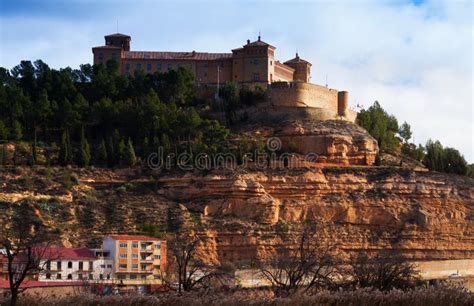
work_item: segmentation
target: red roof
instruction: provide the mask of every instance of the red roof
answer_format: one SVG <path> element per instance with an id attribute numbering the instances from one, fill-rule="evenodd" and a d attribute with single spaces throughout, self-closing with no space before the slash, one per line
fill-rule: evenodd
<path id="1" fill-rule="evenodd" d="M 28 280 L 24 280 L 20 286 L 20 288 L 24 288 L 45 287 L 49 287 L 70 286 L 82 286 L 86 284 L 84 282 L 72 281 L 48 281 Z M 5 289 L 9 288 L 9 281 L 4 279 L 0 279 L 0 288 Z"/>
<path id="2" fill-rule="evenodd" d="M 307 62 L 309 61 L 304 60 L 299 57 L 298 53 L 296 53 L 296 57 L 292 59 L 285 62 L 285 64 L 290 63 L 305 63 L 310 65 L 311 67 L 311 63 Z"/>
<path id="3" fill-rule="evenodd" d="M 123 55 L 123 59 L 150 59 L 173 60 L 224 60 L 233 58 L 231 53 L 218 53 L 196 52 L 195 51 L 189 52 L 171 52 L 149 51 L 126 51 Z"/>
<path id="4" fill-rule="evenodd" d="M 44 253 L 45 258 L 73 260 L 87 260 L 95 258 L 94 252 L 87 248 L 75 248 L 55 247 L 51 247 L 46 249 Z"/>
<path id="5" fill-rule="evenodd" d="M 158 238 L 142 235 L 126 235 L 115 234 L 107 236 L 115 240 L 123 240 L 142 241 L 161 241 L 163 240 Z"/>

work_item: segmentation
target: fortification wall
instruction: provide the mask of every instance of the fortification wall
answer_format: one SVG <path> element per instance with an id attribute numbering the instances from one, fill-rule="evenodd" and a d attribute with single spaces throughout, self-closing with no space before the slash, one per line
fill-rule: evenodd
<path id="1" fill-rule="evenodd" d="M 268 89 L 268 95 L 270 103 L 275 107 L 294 108 L 309 108 L 314 110 L 312 113 L 321 120 L 334 119 L 338 117 L 354 122 L 356 114 L 348 109 L 348 102 L 349 100 L 347 91 L 339 91 L 315 84 L 300 82 L 273 82 Z"/>
<path id="2" fill-rule="evenodd" d="M 270 85 L 268 93 L 271 101 L 274 105 L 292 107 L 314 107 L 332 110 L 337 112 L 338 102 L 338 91 L 314 84 L 293 82 L 292 83 L 282 82 L 277 82 Z"/>

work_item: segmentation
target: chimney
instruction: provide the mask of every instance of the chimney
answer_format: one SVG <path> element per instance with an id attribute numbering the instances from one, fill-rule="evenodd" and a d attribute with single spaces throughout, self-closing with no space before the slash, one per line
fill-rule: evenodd
<path id="1" fill-rule="evenodd" d="M 259 42 L 261 40 L 261 36 L 259 34 L 258 39 Z"/>
<path id="2" fill-rule="evenodd" d="M 250 40 L 248 38 L 247 40 L 247 44 L 250 44 Z"/>

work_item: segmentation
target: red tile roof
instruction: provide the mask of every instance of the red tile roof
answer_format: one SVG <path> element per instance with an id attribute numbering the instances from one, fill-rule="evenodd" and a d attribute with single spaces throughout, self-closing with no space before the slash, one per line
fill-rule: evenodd
<path id="1" fill-rule="evenodd" d="M 127 235 L 114 234 L 107 236 L 115 240 L 126 240 L 145 241 L 162 241 L 162 239 L 152 237 L 143 235 Z"/>
<path id="2" fill-rule="evenodd" d="M 24 280 L 20 286 L 20 288 L 24 288 L 45 287 L 49 287 L 70 286 L 84 286 L 85 284 L 84 282 L 72 281 L 48 281 L 28 280 Z M 0 279 L 0 287 L 1 289 L 5 289 L 9 288 L 9 281 L 4 279 Z"/>
<path id="3" fill-rule="evenodd" d="M 101 46 L 93 47 L 93 51 L 95 49 L 104 49 L 102 48 L 111 49 L 122 49 L 122 47 L 110 45 L 103 45 L 105 46 Z"/>
<path id="4" fill-rule="evenodd" d="M 233 58 L 231 53 L 218 53 L 194 52 L 174 52 L 136 51 L 125 51 L 123 59 L 150 59 L 173 60 L 204 60 L 202 61 L 211 60 L 224 60 Z"/>
<path id="5" fill-rule="evenodd" d="M 44 258 L 60 259 L 67 260 L 91 260 L 95 258 L 94 252 L 87 248 L 75 248 L 55 247 L 50 247 L 44 251 Z"/>
<path id="6" fill-rule="evenodd" d="M 311 67 L 311 63 L 307 61 L 300 58 L 298 54 L 299 53 L 297 53 L 295 58 L 292 59 L 285 62 L 284 62 L 285 64 L 290 63 L 306 63 L 310 65 Z"/>
<path id="7" fill-rule="evenodd" d="M 105 35 L 106 39 L 108 37 L 117 37 L 132 38 L 128 35 L 119 33 L 117 33 L 113 34 Z"/>

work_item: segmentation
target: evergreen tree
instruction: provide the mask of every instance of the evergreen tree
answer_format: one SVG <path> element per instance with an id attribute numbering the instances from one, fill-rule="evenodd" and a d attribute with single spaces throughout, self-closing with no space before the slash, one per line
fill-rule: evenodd
<path id="1" fill-rule="evenodd" d="M 73 156 L 72 151 L 69 134 L 68 130 L 64 130 L 62 135 L 60 151 L 59 156 L 59 164 L 63 166 L 65 166 L 71 164 L 73 160 Z"/>
<path id="2" fill-rule="evenodd" d="M 3 140 L 7 140 L 8 138 L 8 130 L 3 121 L 1 119 L 0 121 L 0 141 Z"/>
<path id="3" fill-rule="evenodd" d="M 107 165 L 108 167 L 112 167 L 116 165 L 116 161 L 115 156 L 116 147 L 114 146 L 114 142 L 112 137 L 109 136 L 107 139 L 107 147 L 106 145 L 107 151 Z"/>
<path id="4" fill-rule="evenodd" d="M 14 120 L 12 124 L 10 138 L 13 140 L 21 140 L 23 136 L 22 126 L 21 125 L 19 121 L 15 120 Z"/>
<path id="5" fill-rule="evenodd" d="M 123 160 L 124 162 L 124 158 L 126 149 L 125 141 L 122 139 L 121 139 L 118 145 L 118 148 L 116 152 L 116 156 L 118 157 L 119 164 L 120 162 L 120 165 Z"/>
<path id="6" fill-rule="evenodd" d="M 104 139 L 102 139 L 99 145 L 96 156 L 96 160 L 98 164 L 106 164 L 108 160 L 108 156 L 106 144 Z"/>
<path id="7" fill-rule="evenodd" d="M 124 151 L 123 160 L 126 165 L 130 166 L 134 166 L 136 162 L 136 157 L 133 145 L 131 139 L 129 138 L 127 142 L 127 144 Z"/>
<path id="8" fill-rule="evenodd" d="M 84 128 L 81 129 L 80 143 L 80 147 L 79 147 L 77 156 L 76 161 L 77 165 L 81 167 L 84 167 L 89 165 L 91 157 L 89 145 L 84 133 Z"/>
<path id="9" fill-rule="evenodd" d="M 411 126 L 406 122 L 404 122 L 400 127 L 398 133 L 403 139 L 405 143 L 408 143 L 412 136 Z"/>
<path id="10" fill-rule="evenodd" d="M 141 155 L 143 160 L 146 160 L 151 152 L 150 151 L 150 144 L 148 138 L 149 137 L 145 137 L 142 143 L 142 155 Z"/>
<path id="11" fill-rule="evenodd" d="M 6 145 L 2 145 L 0 151 L 0 165 L 6 165 L 7 158 Z"/>

